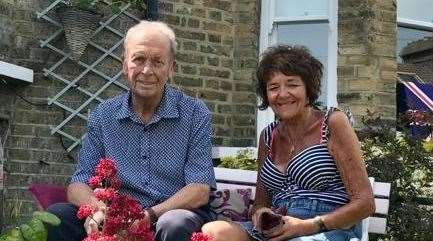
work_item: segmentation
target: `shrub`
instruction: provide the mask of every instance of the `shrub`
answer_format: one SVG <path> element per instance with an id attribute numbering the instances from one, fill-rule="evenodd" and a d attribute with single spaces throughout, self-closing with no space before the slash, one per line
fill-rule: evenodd
<path id="1" fill-rule="evenodd" d="M 221 158 L 221 163 L 217 166 L 220 167 L 235 169 L 252 170 L 257 170 L 258 164 L 257 160 L 253 158 L 254 154 L 252 149 L 250 149 L 246 148 L 246 149 L 241 150 L 235 155 L 237 156 L 229 156 Z"/>
<path id="2" fill-rule="evenodd" d="M 433 176 L 433 163 L 431 143 L 425 141 L 421 139 L 416 139 L 412 138 L 407 127 L 407 119 L 400 117 L 397 120 L 397 125 L 388 123 L 371 113 L 362 121 L 366 127 L 360 132 L 360 137 L 362 145 L 363 156 L 366 163 L 369 176 L 375 177 L 379 181 L 391 183 L 391 188 L 390 205 L 386 235 L 372 235 L 371 240 L 387 240 L 392 241 L 397 240 L 420 241 L 433 240 L 433 210 L 432 206 L 422 204 L 431 204 Z M 400 130 L 398 133 L 396 129 Z"/>

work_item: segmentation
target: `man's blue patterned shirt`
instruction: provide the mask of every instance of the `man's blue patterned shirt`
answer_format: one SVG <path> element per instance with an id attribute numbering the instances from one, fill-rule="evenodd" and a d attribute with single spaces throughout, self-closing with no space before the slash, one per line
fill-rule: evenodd
<path id="1" fill-rule="evenodd" d="M 72 178 L 72 182 L 78 182 L 87 183 L 93 173 L 100 158 L 107 157 L 112 158 L 116 163 L 119 170 L 118 175 L 122 182 L 121 192 L 132 195 L 139 200 L 144 207 L 152 206 L 165 200 L 190 183 L 202 183 L 209 184 L 212 188 L 216 187 L 211 156 L 211 116 L 209 111 L 202 101 L 188 96 L 167 84 L 160 104 L 150 122 L 144 124 L 132 109 L 130 102 L 130 92 L 123 94 L 99 104 L 91 114 L 88 121 L 88 131 L 80 152 L 77 168 Z"/>

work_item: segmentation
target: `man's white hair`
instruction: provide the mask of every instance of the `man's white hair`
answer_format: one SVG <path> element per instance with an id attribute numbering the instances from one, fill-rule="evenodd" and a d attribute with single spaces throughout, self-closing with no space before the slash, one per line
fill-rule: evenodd
<path id="1" fill-rule="evenodd" d="M 158 30 L 169 39 L 170 43 L 170 50 L 173 56 L 174 57 L 176 53 L 177 45 L 177 44 L 174 31 L 166 24 L 162 22 L 158 21 L 150 21 L 142 20 L 137 24 L 133 26 L 127 31 L 124 42 L 124 51 L 126 51 L 126 45 L 128 41 L 132 34 L 138 30 L 143 30 L 147 28 L 154 28 Z"/>

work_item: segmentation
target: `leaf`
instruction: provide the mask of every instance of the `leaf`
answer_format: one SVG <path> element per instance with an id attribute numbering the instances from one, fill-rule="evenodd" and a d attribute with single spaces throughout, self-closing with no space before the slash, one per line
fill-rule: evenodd
<path id="1" fill-rule="evenodd" d="M 18 228 L 14 228 L 11 230 L 10 231 L 9 235 L 6 239 L 6 241 L 25 241 L 21 234 L 20 230 Z"/>
<path id="2" fill-rule="evenodd" d="M 33 229 L 34 233 L 34 239 L 31 241 L 46 241 L 48 236 L 46 228 L 41 220 L 35 217 L 33 217 L 29 223 L 29 226 Z"/>
<path id="3" fill-rule="evenodd" d="M 58 226 L 60 224 L 61 220 L 55 215 L 51 213 L 47 212 L 34 211 L 33 216 L 34 217 L 41 220 L 43 222 L 54 226 Z"/>
<path id="4" fill-rule="evenodd" d="M 24 239 L 24 240 L 29 241 L 31 241 L 35 239 L 34 234 L 34 230 L 27 224 L 24 224 L 20 225 L 20 230 L 22 235 Z"/>

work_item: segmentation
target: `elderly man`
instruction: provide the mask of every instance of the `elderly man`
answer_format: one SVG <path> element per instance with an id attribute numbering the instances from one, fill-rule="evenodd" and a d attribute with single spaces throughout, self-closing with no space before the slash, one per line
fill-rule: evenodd
<path id="1" fill-rule="evenodd" d="M 66 240 L 77 241 L 82 240 L 86 234 L 97 230 L 97 226 L 104 218 L 104 205 L 96 199 L 91 188 L 87 184 L 100 158 L 107 157 L 114 159 L 119 170 L 119 176 L 122 182 L 121 192 L 135 196 L 146 210 L 146 219 L 155 225 L 155 240 L 176 241 L 189 240 L 192 232 L 198 231 L 203 224 L 213 219 L 208 204 L 210 188 L 215 186 L 215 182 L 211 157 L 211 116 L 203 102 L 184 94 L 167 83 L 174 73 L 176 44 L 174 32 L 165 23 L 142 21 L 127 31 L 124 43 L 123 71 L 130 87 L 130 91 L 100 104 L 91 114 L 88 123 L 88 133 L 81 150 L 76 171 L 68 188 L 68 204 L 56 204 L 47 209 L 62 219 L 62 225 L 58 228 L 50 228 L 49 233 L 49 240 L 56 241 Z M 76 219 L 77 206 L 89 203 L 96 205 L 101 209 L 83 223 Z"/>

